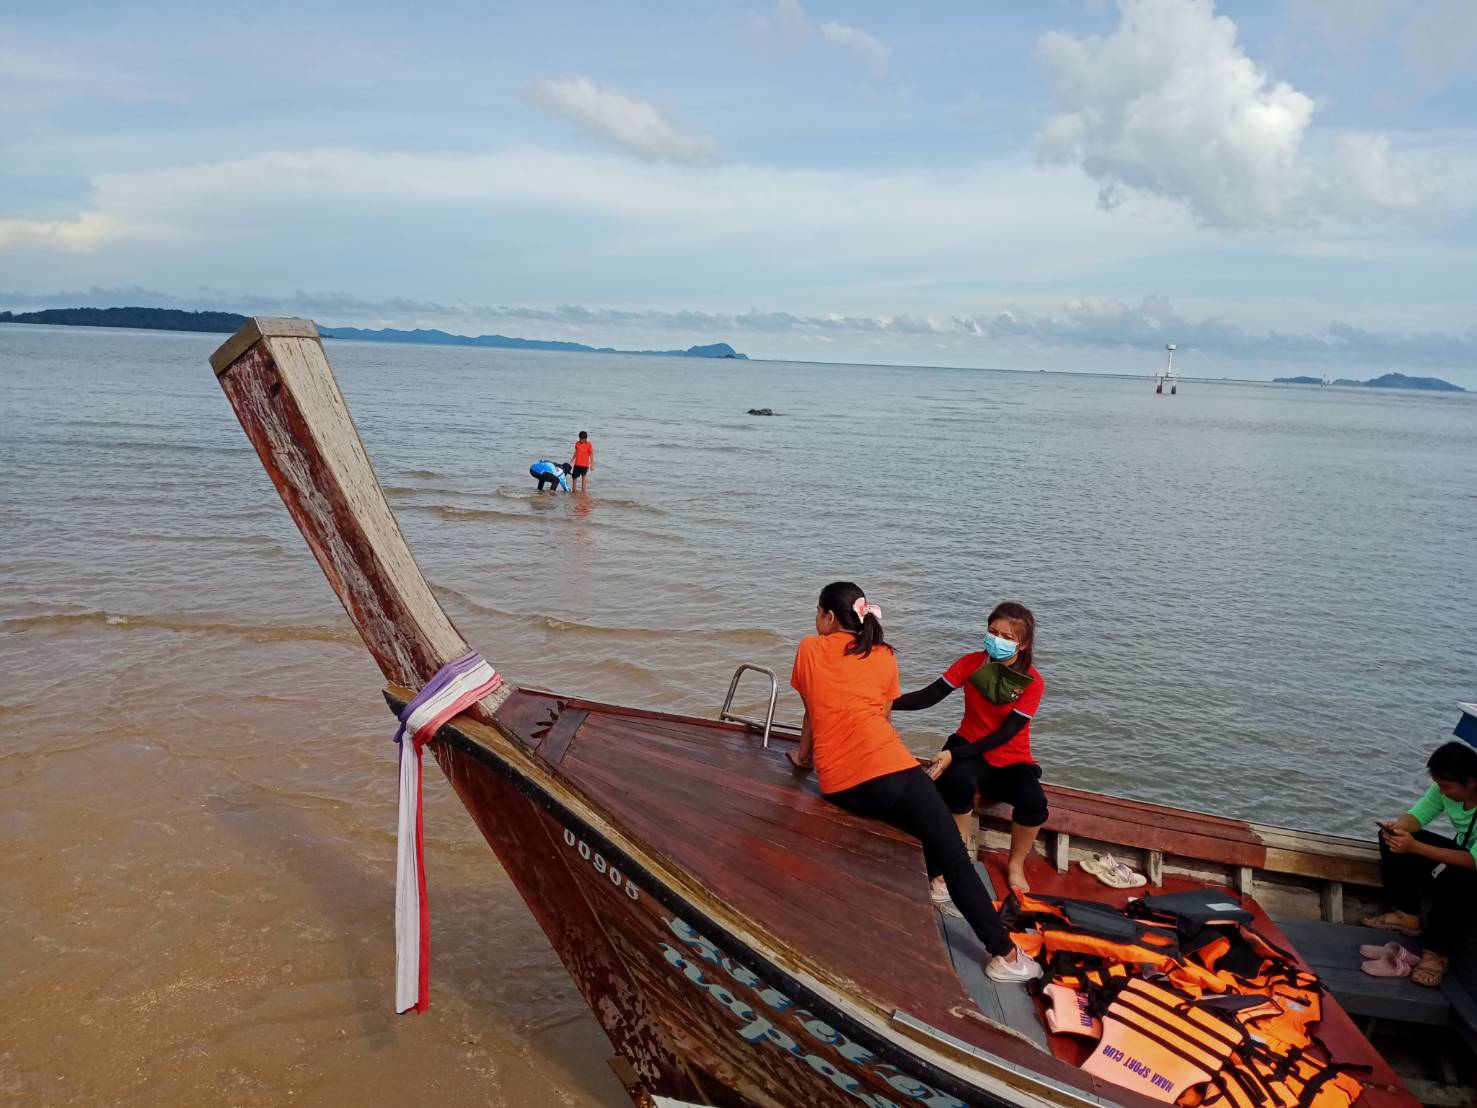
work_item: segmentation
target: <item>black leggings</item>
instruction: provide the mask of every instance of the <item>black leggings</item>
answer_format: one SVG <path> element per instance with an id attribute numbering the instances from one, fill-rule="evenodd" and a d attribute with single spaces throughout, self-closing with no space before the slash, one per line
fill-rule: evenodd
<path id="1" fill-rule="evenodd" d="M 852 814 L 885 822 L 920 840 L 930 879 L 942 875 L 954 903 L 990 954 L 1007 955 L 1015 948 L 975 868 L 956 825 L 931 778 L 921 766 L 880 776 L 839 792 L 824 794 L 826 799 Z"/>
<path id="2" fill-rule="evenodd" d="M 1474 905 L 1477 901 L 1477 870 L 1447 864 L 1439 876 L 1431 876 L 1436 864 L 1431 859 L 1415 854 L 1395 854 L 1389 850 L 1380 836 L 1382 882 L 1392 908 L 1416 916 L 1421 914 L 1423 895 L 1430 894 L 1431 908 L 1422 936 L 1425 947 L 1438 954 L 1450 955 L 1462 929 L 1472 926 Z M 1446 849 L 1463 849 L 1450 838 L 1422 830 L 1414 833 L 1414 837 L 1422 842 Z"/>
<path id="3" fill-rule="evenodd" d="M 944 749 L 954 752 L 954 759 L 937 781 L 937 788 L 951 813 L 962 814 L 974 811 L 977 791 L 987 801 L 998 801 L 1012 806 L 1012 822 L 1023 827 L 1039 827 L 1047 821 L 1049 813 L 1046 796 L 1040 782 L 1041 768 L 1030 761 L 1002 767 L 991 766 L 981 756 L 959 757 L 958 751 L 970 743 L 955 733 L 946 742 Z"/>
<path id="4" fill-rule="evenodd" d="M 541 473 L 530 470 L 530 475 L 534 477 L 538 483 L 538 491 L 544 491 L 546 481 L 550 489 L 559 489 L 559 477 L 555 474 Z"/>

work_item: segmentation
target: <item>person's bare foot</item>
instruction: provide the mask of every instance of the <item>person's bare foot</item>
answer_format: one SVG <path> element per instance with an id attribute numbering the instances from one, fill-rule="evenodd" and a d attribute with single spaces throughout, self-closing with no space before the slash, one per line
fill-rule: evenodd
<path id="1" fill-rule="evenodd" d="M 1024 873 L 1024 866 L 1008 865 L 1008 886 L 1014 891 L 1022 893 L 1030 893 L 1031 887 Z"/>

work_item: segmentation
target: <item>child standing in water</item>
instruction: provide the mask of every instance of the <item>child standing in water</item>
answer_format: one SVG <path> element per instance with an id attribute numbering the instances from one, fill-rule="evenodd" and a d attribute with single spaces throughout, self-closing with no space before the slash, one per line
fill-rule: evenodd
<path id="1" fill-rule="evenodd" d="M 1013 806 L 1008 873 L 1009 887 L 1024 892 L 1030 891 L 1023 867 L 1048 813 L 1039 766 L 1034 762 L 1030 745 L 1030 723 L 1041 702 L 1045 683 L 1032 664 L 1035 622 L 1032 612 L 1019 603 L 1002 602 L 990 613 L 982 649 L 960 657 L 931 685 L 894 699 L 893 709 L 907 712 L 934 706 L 960 687 L 964 687 L 964 718 L 927 769 L 957 824 L 959 834 L 967 843 L 972 823 L 976 793 Z M 931 891 L 936 903 L 948 901 L 951 892 L 940 882 L 934 882 Z"/>
<path id="2" fill-rule="evenodd" d="M 857 816 L 884 821 L 921 841 L 929 875 L 947 894 L 991 955 L 985 971 L 994 981 L 1025 982 L 1041 975 L 1041 966 L 1013 945 L 936 786 L 890 725 L 890 709 L 900 691 L 895 656 L 883 637 L 879 607 L 868 603 L 861 589 L 851 582 L 834 582 L 821 591 L 815 617 L 816 635 L 804 638 L 797 649 L 791 682 L 806 706 L 798 754 L 786 753 L 797 770 L 816 769 L 824 798 Z"/>
<path id="3" fill-rule="evenodd" d="M 580 430 L 570 463 L 573 487 L 578 491 L 587 491 L 587 475 L 594 467 L 594 447 L 586 431 Z"/>

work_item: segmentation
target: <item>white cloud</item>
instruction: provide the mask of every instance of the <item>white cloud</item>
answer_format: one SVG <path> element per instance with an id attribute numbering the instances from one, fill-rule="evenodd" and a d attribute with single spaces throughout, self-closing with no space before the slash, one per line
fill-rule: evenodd
<path id="1" fill-rule="evenodd" d="M 708 164 L 717 160 L 719 149 L 716 140 L 709 135 L 681 126 L 654 105 L 614 90 L 600 88 L 585 77 L 540 81 L 526 91 L 528 101 L 544 110 L 568 120 L 590 135 L 615 144 L 648 161 L 667 161 L 693 165 Z"/>
<path id="2" fill-rule="evenodd" d="M 110 217 L 94 213 L 83 213 L 72 219 L 51 221 L 23 219 L 0 219 L 0 250 L 28 248 L 54 249 L 72 253 L 89 253 L 95 251 L 108 242 L 138 235 L 135 230 Z"/>
<path id="3" fill-rule="evenodd" d="M 812 33 L 812 26 L 799 0 L 777 0 L 772 15 L 752 10 L 747 15 L 747 28 L 758 41 L 777 40 L 787 45 L 794 46 L 804 42 Z"/>
<path id="4" fill-rule="evenodd" d="M 864 63 L 873 76 L 880 79 L 887 74 L 892 52 L 890 47 L 872 34 L 851 25 L 833 21 L 814 26 L 799 0 L 777 0 L 772 16 L 753 11 L 748 14 L 748 26 L 750 33 L 760 40 L 774 40 L 793 47 L 805 43 L 817 30 L 823 42 L 851 53 Z"/>
<path id="5" fill-rule="evenodd" d="M 1120 24 L 1110 36 L 1082 38 L 1056 31 L 1043 36 L 1037 48 L 1061 109 L 1038 132 L 1038 149 L 1047 157 L 1079 164 L 1100 187 L 1100 203 L 1110 208 L 1130 194 L 1155 194 L 1181 202 L 1206 225 L 1242 229 L 1306 225 L 1331 215 L 1350 220 L 1375 220 L 1417 213 L 1431 197 L 1379 136 L 1349 135 L 1338 139 L 1327 156 L 1311 157 L 1305 146 L 1316 101 L 1286 82 L 1273 80 L 1238 44 L 1236 24 L 1215 12 L 1213 0 L 1119 0 Z"/>
<path id="6" fill-rule="evenodd" d="M 823 39 L 833 45 L 849 50 L 858 56 L 868 67 L 874 76 L 879 78 L 886 75 L 891 55 L 890 47 L 866 32 L 849 25 L 835 22 L 828 22 L 821 25 L 820 32 Z"/>

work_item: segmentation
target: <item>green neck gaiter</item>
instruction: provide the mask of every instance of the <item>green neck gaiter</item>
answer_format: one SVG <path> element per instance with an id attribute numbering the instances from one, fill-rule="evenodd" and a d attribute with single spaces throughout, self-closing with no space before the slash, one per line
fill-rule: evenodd
<path id="1" fill-rule="evenodd" d="M 1021 674 L 1011 669 L 1002 662 L 991 660 L 971 674 L 968 679 L 971 685 L 991 702 L 997 704 L 1005 704 L 1015 700 L 1031 681 L 1029 674 Z"/>

